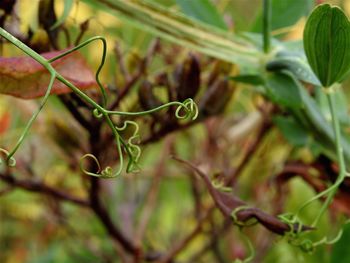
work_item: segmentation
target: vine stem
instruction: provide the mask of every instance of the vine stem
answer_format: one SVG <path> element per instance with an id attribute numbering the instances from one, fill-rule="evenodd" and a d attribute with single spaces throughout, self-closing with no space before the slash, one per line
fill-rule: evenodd
<path id="1" fill-rule="evenodd" d="M 331 112 L 332 122 L 335 135 L 336 149 L 339 168 L 339 174 L 334 184 L 330 188 L 331 190 L 319 212 L 319 213 L 314 222 L 313 226 L 317 225 L 321 217 L 325 211 L 332 201 L 340 185 L 344 180 L 346 176 L 346 168 L 345 161 L 343 153 L 343 148 L 341 142 L 341 131 L 339 121 L 336 114 L 336 104 L 334 96 L 334 89 L 331 87 L 326 90 L 326 94 L 328 102 Z"/>
<path id="2" fill-rule="evenodd" d="M 298 210 L 295 216 L 297 218 L 301 211 L 310 204 L 315 201 L 322 197 L 327 195 L 327 197 L 321 208 L 312 225 L 310 226 L 314 227 L 317 225 L 320 219 L 332 201 L 340 185 L 344 180 L 346 176 L 346 169 L 345 160 L 343 152 L 343 149 L 341 141 L 341 131 L 339 121 L 336 114 L 336 103 L 334 99 L 334 87 L 333 86 L 323 89 L 326 91 L 326 95 L 331 113 L 332 123 L 335 136 L 335 144 L 337 156 L 339 167 L 339 173 L 337 178 L 334 184 L 329 187 L 325 190 L 319 193 L 303 204 Z"/>
<path id="3" fill-rule="evenodd" d="M 175 115 L 178 119 L 184 119 L 191 116 L 194 121 L 198 115 L 198 109 L 193 100 L 189 98 L 183 102 L 170 102 L 156 108 L 147 111 L 135 112 L 110 111 L 105 108 L 107 104 L 107 94 L 99 78 L 99 75 L 105 62 L 107 46 L 105 39 L 100 36 L 96 36 L 87 40 L 75 47 L 66 51 L 48 60 L 23 43 L 18 39 L 0 27 L 0 35 L 38 62 L 49 71 L 51 77 L 47 90 L 38 110 L 34 114 L 29 121 L 11 153 L 1 148 L 0 153 L 6 154 L 6 161 L 9 166 L 14 166 L 16 162 L 13 156 L 19 148 L 33 123 L 46 102 L 51 92 L 55 79 L 61 82 L 71 89 L 75 94 L 94 108 L 93 114 L 98 118 L 104 117 L 114 136 L 119 157 L 120 165 L 117 173 L 113 174 L 109 166 L 101 172 L 102 176 L 108 178 L 116 177 L 122 172 L 124 160 L 122 146 L 129 157 L 126 172 L 134 171 L 134 167 L 140 155 L 140 148 L 133 143 L 133 139 L 137 138 L 138 125 L 131 121 L 125 122 L 123 127 L 119 128 L 114 124 L 111 118 L 112 115 L 129 116 L 140 116 L 158 111 L 171 106 L 178 106 Z M 51 63 L 83 47 L 96 40 L 101 40 L 103 47 L 101 62 L 96 72 L 95 78 L 103 97 L 102 105 L 100 105 L 65 78 L 54 69 Z M 119 133 L 126 128 L 128 124 L 133 124 L 136 128 L 134 135 L 126 143 Z M 100 176 L 100 175 L 92 173 L 82 169 L 86 175 Z M 82 157 L 92 157 L 98 164 L 98 161 L 90 153 Z"/>
<path id="4" fill-rule="evenodd" d="M 269 53 L 270 49 L 271 41 L 271 37 L 270 33 L 271 29 L 271 0 L 264 0 L 263 3 L 263 48 L 265 53 Z"/>

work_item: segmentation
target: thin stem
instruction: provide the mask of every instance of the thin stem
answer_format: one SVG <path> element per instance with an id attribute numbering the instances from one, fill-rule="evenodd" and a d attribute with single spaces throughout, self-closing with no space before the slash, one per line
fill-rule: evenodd
<path id="1" fill-rule="evenodd" d="M 316 195 L 304 203 L 297 211 L 296 216 L 297 217 L 303 209 L 313 202 L 326 195 L 328 195 L 326 199 L 314 221 L 312 225 L 313 227 L 317 225 L 320 219 L 329 205 L 332 201 L 340 185 L 344 180 L 346 176 L 346 168 L 345 161 L 341 139 L 341 132 L 339 122 L 337 118 L 336 111 L 336 103 L 334 100 L 334 92 L 332 87 L 328 87 L 326 95 L 331 112 L 332 122 L 334 132 L 335 136 L 335 143 L 339 168 L 339 174 L 334 184 L 329 187 L 325 190 Z"/>
<path id="2" fill-rule="evenodd" d="M 22 143 L 29 130 L 36 119 L 38 115 L 44 106 L 50 94 L 55 78 L 55 73 L 51 73 L 51 77 L 49 85 L 45 95 L 41 102 L 39 107 L 33 115 L 27 124 L 24 130 L 21 135 L 12 151 L 8 154 L 7 159 L 8 162 L 13 156 L 16 152 Z"/>
<path id="3" fill-rule="evenodd" d="M 2 28 L 0 26 L 0 35 L 13 44 L 35 60 L 42 65 L 52 73 L 54 70 L 44 57 L 43 57 L 39 54 L 30 48 L 18 39 L 12 35 Z M 51 70 L 48 68 L 51 67 Z"/>
<path id="4" fill-rule="evenodd" d="M 337 178 L 335 183 L 330 187 L 331 190 L 326 200 L 321 208 L 319 213 L 314 222 L 313 225 L 317 225 L 318 222 L 325 211 L 332 201 L 340 185 L 344 180 L 346 175 L 346 168 L 345 161 L 343 153 L 343 148 L 341 142 L 341 132 L 339 123 L 338 119 L 336 115 L 336 104 L 332 90 L 329 90 L 331 91 L 326 93 L 330 109 L 331 109 L 332 122 L 335 135 L 336 148 L 337 156 L 339 167 L 339 174 Z"/>
<path id="5" fill-rule="evenodd" d="M 271 1 L 269 0 L 263 0 L 263 48 L 265 53 L 269 53 L 270 49 L 271 35 Z"/>
<path id="6" fill-rule="evenodd" d="M 107 51 L 107 45 L 106 41 L 103 37 L 99 36 L 95 36 L 74 47 L 73 48 L 62 53 L 57 56 L 46 61 L 49 63 L 51 63 L 71 53 L 76 51 L 81 48 L 89 44 L 94 41 L 101 41 L 103 48 L 100 65 L 99 66 L 97 70 L 95 75 L 96 81 L 101 91 L 103 98 L 103 106 L 105 107 L 107 103 L 107 95 L 105 90 L 101 82 L 100 83 L 99 75 L 105 63 Z"/>
<path id="7" fill-rule="evenodd" d="M 98 118 L 104 117 L 114 136 L 117 147 L 117 151 L 119 155 L 120 166 L 117 172 L 113 174 L 109 166 L 101 172 L 101 176 L 110 178 L 119 175 L 122 171 L 124 162 L 122 148 L 123 147 L 129 157 L 126 171 L 130 172 L 134 171 L 141 152 L 139 146 L 135 145 L 132 141 L 138 137 L 138 125 L 134 122 L 127 120 L 121 128 L 116 127 L 111 119 L 111 115 L 139 116 L 151 113 L 173 105 L 177 106 L 175 114 L 178 119 L 184 119 L 190 117 L 194 120 L 198 115 L 198 109 L 193 100 L 189 98 L 183 102 L 171 102 L 164 105 L 148 111 L 131 113 L 118 111 L 110 111 L 105 109 L 107 102 L 107 95 L 105 90 L 99 79 L 99 75 L 105 62 L 107 45 L 106 41 L 103 37 L 97 36 L 89 39 L 75 47 L 62 53 L 55 57 L 50 59 L 46 59 L 6 31 L 0 27 L 0 35 L 2 36 L 38 62 L 49 71 L 51 78 L 48 88 L 37 112 L 32 117 L 26 126 L 14 149 L 10 153 L 0 147 L 0 153 L 6 155 L 6 161 L 9 166 L 14 166 L 16 162 L 13 156 L 23 141 L 31 126 L 34 121 L 49 97 L 55 78 L 68 87 L 79 97 L 94 108 L 93 114 Z M 100 105 L 65 78 L 54 69 L 51 63 L 87 45 L 96 40 L 100 40 L 103 45 L 103 51 L 101 61 L 96 73 L 95 78 L 103 97 L 102 105 Z M 120 136 L 119 132 L 125 129 L 129 123 L 135 126 L 135 132 L 127 142 Z M 91 157 L 98 165 L 98 160 L 90 154 L 86 154 L 81 158 Z M 100 176 L 99 174 L 93 173 L 82 169 L 86 174 L 94 176 Z M 151 49 L 156 50 L 155 47 Z"/>

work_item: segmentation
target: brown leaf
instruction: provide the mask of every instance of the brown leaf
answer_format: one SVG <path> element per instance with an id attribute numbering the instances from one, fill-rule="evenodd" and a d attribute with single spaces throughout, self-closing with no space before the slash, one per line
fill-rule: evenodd
<path id="1" fill-rule="evenodd" d="M 0 57 L 0 94 L 5 94 L 24 99 L 31 99 L 40 97 L 45 94 L 50 78 L 50 73 L 40 64 L 30 57 L 27 56 L 23 57 L 16 57 L 6 58 Z M 87 89 L 97 87 L 94 74 L 90 68 L 88 67 L 84 58 L 79 52 L 74 52 L 52 63 L 53 66 L 61 75 L 80 89 Z M 71 90 L 62 83 L 57 80 L 55 80 L 51 94 L 60 94 L 72 92 Z M 52 58 L 60 54 L 61 50 L 53 52 L 43 53 L 42 56 L 48 59 Z"/>
<path id="2" fill-rule="evenodd" d="M 222 212 L 223 215 L 227 217 L 231 217 L 231 213 L 237 208 L 247 206 L 247 204 L 236 196 L 231 193 L 222 192 L 214 187 L 208 176 L 195 166 L 189 162 L 181 159 L 177 157 L 173 156 L 173 160 L 174 159 L 188 166 L 192 170 L 200 176 L 203 180 L 218 209 Z M 238 221 L 243 223 L 247 222 L 253 218 L 267 229 L 275 233 L 280 235 L 284 235 L 288 231 L 290 231 L 290 226 L 280 220 L 280 219 L 273 215 L 268 214 L 261 210 L 253 207 L 245 208 L 240 211 L 236 214 Z M 301 230 L 306 231 L 313 230 L 314 228 L 307 226 L 302 225 Z M 294 231 L 298 231 L 299 227 L 297 223 L 293 224 Z"/>

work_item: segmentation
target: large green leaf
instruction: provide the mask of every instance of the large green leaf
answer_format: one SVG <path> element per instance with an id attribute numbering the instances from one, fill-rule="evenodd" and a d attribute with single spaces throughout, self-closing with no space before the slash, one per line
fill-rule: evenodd
<path id="1" fill-rule="evenodd" d="M 276 116 L 272 119 L 276 125 L 280 130 L 288 142 L 295 146 L 305 146 L 309 141 L 309 135 L 306 129 L 299 123 L 295 120 L 295 118 L 281 116 Z"/>
<path id="2" fill-rule="evenodd" d="M 198 1 L 194 0 L 195 1 L 183 0 L 176 0 L 176 3 L 180 6 L 182 11 L 187 15 L 197 19 L 201 21 L 224 30 L 227 30 L 227 27 L 223 19 L 223 16 L 220 15 L 216 8 L 210 1 L 211 0 L 202 0 Z"/>
<path id="3" fill-rule="evenodd" d="M 346 263 L 350 262 L 349 244 L 350 240 L 350 226 L 348 223 L 343 229 L 343 234 L 341 238 L 333 247 L 331 257 L 331 263 Z"/>
<path id="4" fill-rule="evenodd" d="M 246 84 L 250 84 L 255 86 L 262 85 L 265 83 L 263 78 L 259 75 L 249 74 L 241 74 L 243 75 L 233 76 L 228 77 L 229 80 L 232 80 L 238 82 L 244 83 Z"/>
<path id="5" fill-rule="evenodd" d="M 331 6 L 328 3 L 323 5 L 319 5 L 311 14 L 307 21 L 304 32 L 304 46 L 305 52 L 312 69 L 324 87 L 328 87 L 337 82 L 341 81 L 342 79 L 350 69 L 350 24 L 349 20 L 340 8 Z"/>
<path id="6" fill-rule="evenodd" d="M 309 65 L 305 59 L 303 59 L 295 54 L 289 54 L 287 55 L 279 56 L 270 61 L 266 64 L 266 69 L 270 71 L 274 71 L 287 70 L 293 73 L 296 78 L 302 81 L 318 86 L 320 85 L 320 83 L 316 76 L 314 74 Z"/>
<path id="7" fill-rule="evenodd" d="M 95 9 L 110 13 L 125 22 L 156 35 L 167 40 L 198 51 L 211 56 L 230 62 L 236 63 L 242 66 L 253 68 L 259 68 L 260 52 L 249 42 L 235 35 L 229 34 L 223 30 L 192 19 L 161 6 L 161 5 L 144 0 L 84 0 L 82 1 L 90 5 Z"/>
<path id="8" fill-rule="evenodd" d="M 266 82 L 266 88 L 268 97 L 273 101 L 278 104 L 286 107 L 297 108 L 301 108 L 302 104 L 301 98 L 298 86 L 295 80 L 289 72 L 276 72 L 268 75 Z"/>

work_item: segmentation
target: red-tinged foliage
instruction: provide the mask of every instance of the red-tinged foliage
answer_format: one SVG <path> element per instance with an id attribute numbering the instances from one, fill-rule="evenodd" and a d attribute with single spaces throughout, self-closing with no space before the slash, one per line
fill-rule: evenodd
<path id="1" fill-rule="evenodd" d="M 0 94 L 5 94 L 24 99 L 31 99 L 43 96 L 46 92 L 50 77 L 50 73 L 40 64 L 28 56 L 24 56 L 22 57 L 0 58 Z M 83 56 L 78 52 L 74 52 L 52 63 L 54 67 L 61 75 L 80 89 L 87 89 L 97 87 L 94 74 L 87 64 Z M 60 94 L 72 92 L 71 90 L 62 83 L 57 80 L 56 79 L 51 92 L 53 94 Z M 60 51 L 44 53 L 41 55 L 48 59 L 58 55 L 62 52 Z"/>
<path id="2" fill-rule="evenodd" d="M 10 114 L 7 112 L 3 113 L 5 114 L 0 115 L 0 134 L 3 134 L 8 128 L 10 124 Z"/>

